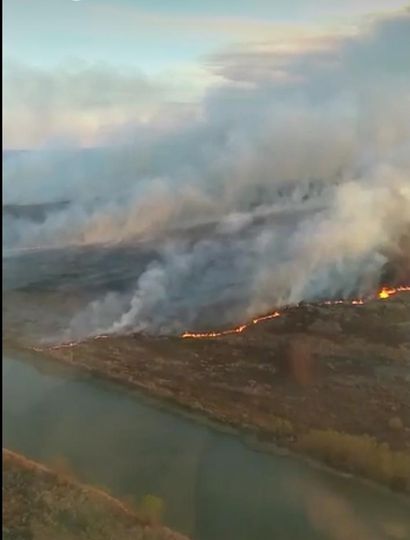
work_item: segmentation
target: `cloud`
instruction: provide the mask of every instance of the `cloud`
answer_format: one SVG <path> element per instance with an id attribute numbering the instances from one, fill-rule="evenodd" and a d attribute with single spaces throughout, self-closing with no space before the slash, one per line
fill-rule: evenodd
<path id="1" fill-rule="evenodd" d="M 277 83 L 282 91 L 284 83 L 286 90 L 300 90 L 300 86 L 316 88 L 323 85 L 334 93 L 336 86 L 341 92 L 346 86 L 349 90 L 356 89 L 358 83 L 373 84 L 377 78 L 385 79 L 390 76 L 409 78 L 410 67 L 406 59 L 410 43 L 408 28 L 410 15 L 407 10 L 396 15 L 374 21 L 366 26 L 358 33 L 347 36 L 324 35 L 320 37 L 299 39 L 280 48 L 276 42 L 264 41 L 229 48 L 223 52 L 217 53 L 210 57 L 209 65 L 220 75 L 230 80 L 261 84 L 270 84 L 272 90 Z M 287 76 L 283 79 L 277 78 L 278 73 Z"/>
<path id="2" fill-rule="evenodd" d="M 247 42 L 261 39 L 279 42 L 294 40 L 303 37 L 319 37 L 325 35 L 324 24 L 329 28 L 332 20 L 331 29 L 333 33 L 346 32 L 346 28 L 357 27 L 364 17 L 381 15 L 404 9 L 409 4 L 404 0 L 363 0 L 359 2 L 351 0 L 342 3 L 337 0 L 319 0 L 313 5 L 310 1 L 298 0 L 294 9 L 284 9 L 271 0 L 243 1 L 238 11 L 236 4 L 230 2 L 197 10 L 197 6 L 184 6 L 184 13 L 174 13 L 169 10 L 165 12 L 153 9 L 143 9 L 138 6 L 113 5 L 108 2 L 101 2 L 93 7 L 94 16 L 102 32 L 112 31 L 112 21 L 116 21 L 123 31 L 134 31 L 136 25 L 146 32 L 163 35 L 176 36 L 183 32 L 187 39 L 209 37 L 219 44 L 223 41 Z"/>
<path id="3" fill-rule="evenodd" d="M 98 27 L 103 31 L 107 31 L 113 20 L 117 21 L 125 31 L 134 31 L 136 25 L 146 32 L 166 34 L 170 36 L 179 34 L 183 32 L 187 39 L 194 37 L 211 37 L 216 41 L 228 39 L 232 41 L 247 40 L 263 37 L 268 38 L 276 35 L 278 40 L 302 35 L 312 35 L 322 32 L 318 24 L 307 25 L 305 21 L 299 23 L 292 21 L 286 21 L 276 20 L 266 15 L 266 11 L 262 5 L 262 11 L 255 10 L 253 5 L 250 11 L 255 15 L 235 15 L 223 8 L 214 13 L 196 13 L 187 11 L 183 14 L 164 13 L 132 7 L 125 7 L 121 4 L 116 5 L 100 4 L 95 10 L 95 16 L 99 23 Z"/>

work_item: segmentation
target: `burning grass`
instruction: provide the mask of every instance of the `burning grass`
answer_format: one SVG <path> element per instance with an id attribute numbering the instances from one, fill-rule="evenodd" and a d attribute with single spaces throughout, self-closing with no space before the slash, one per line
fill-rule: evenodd
<path id="1" fill-rule="evenodd" d="M 180 338 L 187 339 L 187 338 L 196 339 L 215 338 L 235 334 L 239 334 L 250 328 L 252 326 L 264 321 L 279 317 L 283 314 L 279 311 L 275 311 L 273 312 L 253 319 L 249 322 L 227 330 L 202 332 L 193 332 L 187 331 L 182 334 Z M 385 300 L 398 293 L 403 292 L 410 292 L 410 286 L 400 286 L 395 288 L 391 287 L 383 287 L 375 296 L 369 299 Z M 360 298 L 359 299 L 345 300 L 330 300 L 322 302 L 325 305 L 347 304 L 356 305 L 363 305 L 366 301 Z"/>

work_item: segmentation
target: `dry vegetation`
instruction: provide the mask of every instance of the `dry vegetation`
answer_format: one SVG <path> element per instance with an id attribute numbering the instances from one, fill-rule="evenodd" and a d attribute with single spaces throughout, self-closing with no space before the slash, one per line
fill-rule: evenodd
<path id="1" fill-rule="evenodd" d="M 408 467 L 410 449 L 410 293 L 400 293 L 386 301 L 372 301 L 361 306 L 345 305 L 307 305 L 286 309 L 282 316 L 250 327 L 244 333 L 208 339 L 186 339 L 140 335 L 112 336 L 102 339 L 88 339 L 73 346 L 44 349 L 40 352 L 41 360 L 46 355 L 59 363 L 67 364 L 151 395 L 178 408 L 182 408 L 268 441 L 307 453 L 340 469 L 354 472 L 401 490 L 410 490 Z"/>
<path id="2" fill-rule="evenodd" d="M 145 497 L 141 504 L 141 516 L 127 506 L 103 491 L 92 487 L 82 485 L 45 467 L 7 450 L 3 450 L 3 539 L 8 540 L 174 540 L 184 540 L 184 537 L 161 526 L 157 522 L 163 507 L 161 501 L 151 496 Z"/>
<path id="3" fill-rule="evenodd" d="M 378 443 L 375 438 L 365 435 L 360 436 L 346 434 L 331 430 L 313 430 L 299 438 L 297 445 L 300 450 L 307 452 L 331 465 L 347 470 L 388 485 L 395 489 L 410 490 L 410 452 L 394 451 L 385 443 Z"/>

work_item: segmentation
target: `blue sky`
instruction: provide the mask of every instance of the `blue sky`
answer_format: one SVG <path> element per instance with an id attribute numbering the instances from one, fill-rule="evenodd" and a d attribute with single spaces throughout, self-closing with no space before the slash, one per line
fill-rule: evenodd
<path id="1" fill-rule="evenodd" d="M 70 59 L 78 59 L 137 67 L 148 73 L 154 73 L 173 66 L 192 62 L 230 43 L 245 42 L 268 38 L 284 39 L 306 33 L 313 34 L 333 32 L 354 26 L 365 15 L 393 10 L 405 6 L 407 2 L 399 0 L 254 0 L 79 0 L 4 0 L 4 55 L 25 63 L 37 65 L 55 65 Z"/>

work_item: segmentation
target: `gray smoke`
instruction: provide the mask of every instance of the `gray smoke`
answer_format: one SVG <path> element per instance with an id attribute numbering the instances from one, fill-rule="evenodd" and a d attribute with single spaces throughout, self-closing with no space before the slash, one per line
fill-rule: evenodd
<path id="1" fill-rule="evenodd" d="M 265 45 L 233 48 L 209 59 L 209 64 L 225 82 L 211 91 L 193 112 L 169 122 L 172 113 L 164 113 L 166 127 L 159 129 L 160 120 L 119 131 L 117 137 L 129 137 L 132 144 L 91 151 L 45 151 L 10 157 L 5 161 L 5 194 L 7 202 L 20 203 L 68 200 L 69 204 L 36 222 L 26 218 L 6 217 L 4 239 L 6 253 L 39 246 L 98 245 L 107 249 L 112 245 L 148 242 L 155 252 L 143 270 L 136 271 L 134 286 L 125 291 L 109 291 L 74 317 L 70 329 L 75 335 L 111 331 L 179 332 L 189 327 L 235 323 L 285 304 L 332 297 L 370 294 L 378 286 L 389 253 L 409 248 L 400 240 L 410 229 L 410 15 L 404 12 L 377 22 L 354 37 L 326 42 L 320 50 L 281 54 Z"/>

